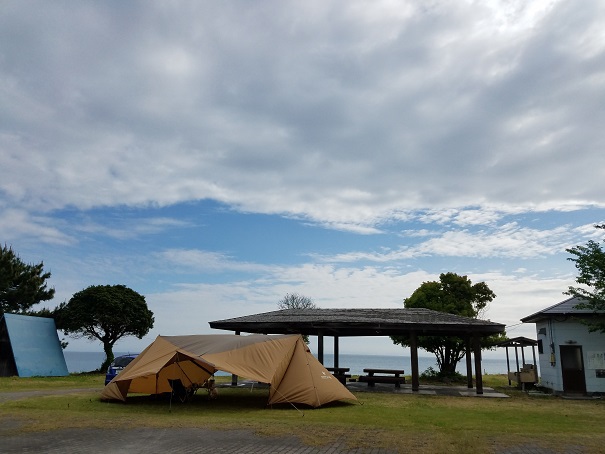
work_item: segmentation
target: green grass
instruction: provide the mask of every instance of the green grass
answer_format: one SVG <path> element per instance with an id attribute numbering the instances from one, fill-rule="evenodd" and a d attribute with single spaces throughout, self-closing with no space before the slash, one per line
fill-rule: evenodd
<path id="1" fill-rule="evenodd" d="M 263 435 L 296 435 L 309 444 L 329 443 L 344 437 L 351 447 L 381 447 L 422 453 L 459 452 L 492 452 L 495 446 L 503 447 L 526 443 L 563 452 L 571 446 L 580 446 L 586 452 L 600 452 L 605 444 L 603 425 L 605 418 L 605 402 L 601 400 L 572 401 L 554 397 L 534 397 L 509 387 L 504 376 L 486 376 L 483 383 L 511 395 L 509 399 L 476 398 L 359 392 L 359 403 L 333 403 L 318 409 L 298 408 L 283 404 L 267 409 L 268 390 L 264 389 L 242 389 L 220 388 L 218 400 L 208 400 L 204 392 L 200 392 L 187 404 L 175 403 L 165 399 L 152 399 L 148 396 L 131 396 L 126 404 L 101 402 L 98 398 L 104 376 L 94 376 L 71 376 L 62 380 L 38 378 L 30 379 L 0 379 L 0 392 L 21 390 L 48 389 L 91 388 L 90 392 L 27 398 L 3 403 L 0 407 L 0 425 L 7 420 L 20 420 L 19 430 L 24 432 L 79 427 L 199 427 L 222 429 L 248 429 Z"/>
<path id="2" fill-rule="evenodd" d="M 96 373 L 83 373 L 81 374 L 74 374 L 64 377 L 33 377 L 29 378 L 11 377 L 0 377 L 0 392 L 12 392 L 34 390 L 81 388 L 100 388 L 104 386 L 105 375 Z"/>

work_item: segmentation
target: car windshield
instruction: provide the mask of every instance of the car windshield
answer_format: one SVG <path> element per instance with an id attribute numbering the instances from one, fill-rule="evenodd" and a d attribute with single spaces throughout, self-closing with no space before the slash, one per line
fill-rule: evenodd
<path id="1" fill-rule="evenodd" d="M 115 359 L 113 366 L 116 367 L 121 367 L 123 368 L 127 366 L 134 358 L 132 357 L 119 357 Z"/>

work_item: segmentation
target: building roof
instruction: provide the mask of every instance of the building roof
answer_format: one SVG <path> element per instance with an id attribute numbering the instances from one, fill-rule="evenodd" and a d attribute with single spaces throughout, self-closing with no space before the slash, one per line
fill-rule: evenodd
<path id="1" fill-rule="evenodd" d="M 586 300 L 576 297 L 571 297 L 561 302 L 521 319 L 522 323 L 534 323 L 538 321 L 555 317 L 576 316 L 580 315 L 583 317 L 588 317 L 596 315 L 603 315 L 603 312 L 596 312 L 591 309 L 581 309 L 574 307 Z"/>
<path id="2" fill-rule="evenodd" d="M 211 328 L 251 333 L 278 334 L 297 333 L 311 335 L 342 336 L 377 336 L 404 335 L 414 331 L 420 335 L 450 335 L 455 336 L 472 335 L 487 336 L 504 332 L 505 325 L 493 322 L 424 309 L 412 309 L 401 308 L 397 309 L 287 309 L 210 322 Z"/>
<path id="3" fill-rule="evenodd" d="M 516 337 L 494 344 L 498 347 L 517 347 L 534 346 L 539 343 L 535 340 L 524 337 Z"/>

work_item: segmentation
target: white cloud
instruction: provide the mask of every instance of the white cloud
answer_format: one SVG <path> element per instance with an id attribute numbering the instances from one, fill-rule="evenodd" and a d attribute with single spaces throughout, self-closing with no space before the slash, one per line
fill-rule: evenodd
<path id="1" fill-rule="evenodd" d="M 216 284 L 192 284 L 180 285 L 169 291 L 148 295 L 147 300 L 150 308 L 156 315 L 156 326 L 143 342 L 149 341 L 159 334 L 208 333 L 213 332 L 206 322 L 275 310 L 278 302 L 286 293 L 296 292 L 312 298 L 320 308 L 391 308 L 402 307 L 403 300 L 424 282 L 440 279 L 438 274 L 417 271 L 408 273 L 393 269 L 387 270 L 369 267 L 362 269 L 309 265 L 281 269 L 272 276 L 265 279 L 254 279 Z M 536 277 L 497 273 L 468 274 L 473 283 L 485 281 L 497 296 L 484 315 L 488 319 L 512 327 L 509 336 L 536 337 L 534 324 L 519 325 L 521 318 L 565 299 L 562 293 L 573 280 L 569 275 L 546 279 Z M 368 349 L 375 353 L 394 352 L 389 343 L 382 339 L 366 340 Z M 139 342 L 131 339 L 122 342 L 131 344 Z"/>
<path id="2" fill-rule="evenodd" d="M 474 206 L 522 207 L 526 211 L 545 204 L 557 210 L 570 202 L 580 207 L 600 201 L 603 162 L 601 127 L 604 115 L 597 101 L 604 90 L 602 65 L 595 59 L 605 46 L 605 36 L 596 32 L 605 14 L 597 2 L 588 2 L 581 10 L 563 2 L 538 2 L 530 6 L 522 1 L 484 5 L 442 2 L 430 6 L 422 2 L 372 5 L 347 2 L 300 4 L 266 3 L 250 9 L 245 17 L 229 5 L 136 6 L 38 4 L 36 15 L 24 14 L 16 3 L 1 12 L 2 115 L 0 166 L 6 170 L 0 188 L 12 204 L 40 210 L 73 206 L 84 208 L 113 205 L 164 205 L 210 197 L 250 212 L 298 215 L 336 229 L 375 233 L 380 222 L 405 210 Z M 456 218 L 462 226 L 488 222 L 498 214 L 479 209 Z M 583 174 L 582 186 L 569 176 Z"/>
<path id="3" fill-rule="evenodd" d="M 255 263 L 249 263 L 236 261 L 225 253 L 190 249 L 169 249 L 155 254 L 159 260 L 165 261 L 169 266 L 188 269 L 192 272 L 207 271 L 215 272 L 234 271 L 253 273 L 269 272 L 273 272 L 276 267 L 271 265 L 266 265 Z"/>
<path id="4" fill-rule="evenodd" d="M 75 243 L 76 239 L 64 232 L 64 226 L 60 221 L 47 216 L 39 216 L 33 215 L 24 210 L 9 208 L 3 210 L 0 206 L 0 236 L 4 241 L 9 243 L 17 239 L 25 237 L 34 238 L 43 243 L 63 245 L 69 245 Z"/>
<path id="5" fill-rule="evenodd" d="M 80 233 L 89 233 L 101 235 L 117 239 L 132 239 L 147 235 L 154 235 L 173 228 L 179 228 L 190 227 L 192 223 L 182 220 L 162 217 L 148 218 L 139 218 L 125 219 L 123 217 L 110 221 L 106 220 L 103 224 L 90 220 L 86 220 L 73 228 Z"/>
<path id="6" fill-rule="evenodd" d="M 53 264 L 53 275 L 61 279 L 60 297 L 91 283 L 127 281 L 133 288 L 144 288 L 157 315 L 159 333 L 176 332 L 176 317 L 192 319 L 191 333 L 207 320 L 267 310 L 289 290 L 309 294 L 325 307 L 395 305 L 422 282 L 451 267 L 474 271 L 487 262 L 499 271 L 490 276 L 511 311 L 495 309 L 493 317 L 513 321 L 526 299 L 549 305 L 558 301 L 555 288 L 566 281 L 547 260 L 580 241 L 599 237 L 587 217 L 603 208 L 605 66 L 603 62 L 605 7 L 595 0 L 578 5 L 565 1 L 405 2 L 312 1 L 286 2 L 268 0 L 242 10 L 238 3 L 107 3 L 7 2 L 0 11 L 0 237 Z M 264 248 L 240 244 L 236 234 L 212 223 L 215 242 L 193 236 L 204 200 L 216 201 L 239 213 L 277 215 L 312 229 L 329 228 L 332 237 L 314 237 L 279 261 L 269 234 L 246 235 L 246 241 L 263 241 Z"/>
<path id="7" fill-rule="evenodd" d="M 527 259 L 544 257 L 560 253 L 570 246 L 580 234 L 585 235 L 592 232 L 588 231 L 583 227 L 574 230 L 567 226 L 541 230 L 522 226 L 514 222 L 491 228 L 477 231 L 463 230 L 453 230 L 428 232 L 422 229 L 419 235 L 405 235 L 409 237 L 429 238 L 420 242 L 403 246 L 397 249 L 388 249 L 374 252 L 368 251 L 355 251 L 345 252 L 330 256 L 316 256 L 320 261 L 338 263 L 367 261 L 374 262 L 391 262 L 422 257 L 494 258 Z M 458 224 L 454 219 L 453 224 Z"/>

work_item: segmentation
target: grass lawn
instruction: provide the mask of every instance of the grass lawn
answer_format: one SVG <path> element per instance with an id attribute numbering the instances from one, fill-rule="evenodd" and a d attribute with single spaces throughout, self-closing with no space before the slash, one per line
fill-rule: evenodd
<path id="1" fill-rule="evenodd" d="M 81 427 L 199 427 L 222 429 L 249 429 L 263 435 L 297 435 L 305 442 L 314 445 L 329 443 L 345 436 L 351 447 L 381 447 L 421 453 L 472 452 L 493 452 L 494 448 L 528 444 L 550 449 L 554 452 L 563 452 L 579 445 L 586 452 L 602 452 L 605 445 L 605 400 L 568 400 L 557 397 L 535 397 L 509 387 L 504 376 L 484 376 L 484 384 L 512 396 L 507 399 L 415 395 L 365 392 L 357 394 L 359 403 L 339 402 L 318 409 L 300 408 L 284 405 L 267 408 L 268 389 L 220 388 L 218 400 L 209 400 L 202 390 L 187 404 L 171 402 L 166 399 L 153 399 L 148 396 L 131 396 L 126 404 L 101 402 L 98 397 L 104 379 L 104 375 L 73 375 L 65 378 L 0 378 L 0 393 L 33 390 L 90 388 L 90 392 L 32 397 L 3 402 L 0 406 L 0 425 L 9 421 L 19 421 L 18 430 L 23 432 Z"/>

